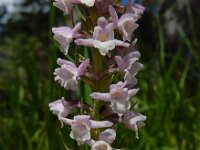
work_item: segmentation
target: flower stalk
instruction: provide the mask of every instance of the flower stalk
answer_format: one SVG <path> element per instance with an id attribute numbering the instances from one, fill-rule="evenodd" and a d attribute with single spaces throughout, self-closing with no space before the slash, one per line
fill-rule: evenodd
<path id="1" fill-rule="evenodd" d="M 111 0 L 107 1 L 99 0 L 55 0 L 54 5 L 56 7 L 63 11 L 64 15 L 68 15 L 72 14 L 73 27 L 55 27 L 51 29 L 54 34 L 54 39 L 59 43 L 61 52 L 65 55 L 73 54 L 75 56 L 81 56 L 81 60 L 75 58 L 75 64 L 65 59 L 58 58 L 57 63 L 60 66 L 54 70 L 55 80 L 59 82 L 64 89 L 77 92 L 79 79 L 90 86 L 93 92 L 89 95 L 93 100 L 92 105 L 87 104 L 85 100 L 76 103 L 72 100 L 66 100 L 63 98 L 50 103 L 49 106 L 51 111 L 56 115 L 61 123 L 62 127 L 65 125 L 71 126 L 70 138 L 74 139 L 78 145 L 86 144 L 91 147 L 91 150 L 96 150 L 100 149 L 109 150 L 113 149 L 111 145 L 115 139 L 117 131 L 114 130 L 115 125 L 119 123 L 123 123 L 125 127 L 135 131 L 137 139 L 138 137 L 138 128 L 143 127 L 146 116 L 139 113 L 131 111 L 131 97 L 136 95 L 139 89 L 134 87 L 137 83 L 136 74 L 142 69 L 143 65 L 139 63 L 140 53 L 133 48 L 137 40 L 133 38 L 133 33 L 139 26 L 136 22 L 142 15 L 144 11 L 144 7 L 139 4 L 135 4 L 128 0 L 129 5 L 124 6 L 118 1 Z M 85 20 L 74 21 L 73 7 L 76 5 L 81 6 L 81 9 L 85 9 L 87 13 L 83 14 Z M 80 48 L 87 47 L 89 58 L 80 55 L 77 50 L 72 50 L 70 45 L 72 45 L 78 49 Z M 81 108 L 81 112 L 86 112 L 86 114 L 78 114 L 68 115 L 73 113 L 72 109 Z M 123 78 L 118 78 L 117 82 L 112 79 L 118 75 L 119 73 Z"/>

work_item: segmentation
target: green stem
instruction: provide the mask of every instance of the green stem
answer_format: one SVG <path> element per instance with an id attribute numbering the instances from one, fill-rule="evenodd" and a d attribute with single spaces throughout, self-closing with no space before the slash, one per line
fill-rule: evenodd
<path id="1" fill-rule="evenodd" d="M 102 65 L 103 57 L 102 57 L 97 49 L 93 49 L 92 52 L 93 62 L 92 66 L 93 64 L 93 72 L 97 75 L 99 75 L 102 71 L 103 67 L 102 69 L 103 66 Z M 100 116 L 99 109 L 101 104 L 99 100 L 95 100 L 94 98 L 93 110 L 92 113 L 92 117 L 96 120 L 100 120 Z M 100 92 L 100 84 L 98 79 L 96 79 L 95 82 L 95 86 L 93 90 L 95 93 L 96 91 Z"/>
<path id="2" fill-rule="evenodd" d="M 92 49 L 92 59 L 93 65 L 92 63 L 93 68 L 92 68 L 95 75 L 96 73 L 97 77 L 102 71 L 103 67 L 102 63 L 103 59 L 103 57 L 102 57 L 97 49 Z M 101 116 L 100 112 L 101 102 L 99 100 L 95 99 L 93 99 L 93 103 L 92 118 L 95 120 L 101 120 Z M 92 90 L 94 91 L 92 92 L 101 92 L 100 89 L 100 82 L 97 78 L 95 81 L 95 86 Z M 98 139 L 98 134 L 99 136 L 100 131 L 99 129 L 95 129 L 95 131 L 94 129 L 92 135 L 94 139 Z"/>
<path id="3" fill-rule="evenodd" d="M 96 100 L 94 99 L 93 107 L 92 116 L 95 120 L 100 120 L 101 118 L 99 111 L 100 109 L 101 104 L 99 100 Z"/>

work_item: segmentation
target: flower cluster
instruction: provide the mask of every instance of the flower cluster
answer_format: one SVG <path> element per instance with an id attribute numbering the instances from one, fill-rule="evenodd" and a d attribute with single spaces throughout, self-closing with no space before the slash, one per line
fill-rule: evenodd
<path id="1" fill-rule="evenodd" d="M 127 6 L 122 5 L 118 2 L 111 0 L 106 1 L 100 0 L 55 0 L 53 5 L 63 11 L 65 15 L 72 14 L 74 5 L 81 7 L 81 10 L 86 9 L 85 18 L 81 20 L 72 27 L 55 27 L 51 29 L 54 34 L 54 39 L 59 43 L 61 52 L 66 55 L 70 55 L 67 53 L 74 53 L 72 47 L 78 49 L 85 47 L 88 51 L 90 57 L 87 58 L 76 51 L 76 57 L 73 62 L 58 57 L 57 62 L 60 68 L 56 68 L 54 73 L 55 77 L 55 81 L 59 82 L 61 86 L 68 90 L 77 91 L 79 79 L 91 86 L 92 92 L 89 96 L 94 100 L 92 105 L 87 104 L 86 101 L 81 102 L 72 100 L 68 101 L 62 98 L 53 102 L 49 103 L 49 108 L 58 118 L 62 126 L 65 125 L 71 126 L 71 131 L 68 136 L 77 141 L 78 145 L 82 144 L 86 144 L 90 146 L 92 150 L 112 150 L 111 144 L 115 140 L 116 134 L 114 128 L 117 123 L 122 123 L 125 127 L 135 131 L 137 139 L 138 137 L 138 128 L 144 126 L 145 116 L 137 112 L 131 111 L 133 104 L 131 98 L 138 93 L 139 89 L 134 87 L 137 83 L 136 74 L 142 69 L 143 65 L 139 63 L 140 53 L 133 48 L 137 41 L 133 34 L 133 33 L 138 27 L 137 20 L 140 19 L 145 9 L 140 4 L 136 4 L 129 0 Z M 71 113 L 75 108 L 80 108 L 85 113 L 78 114 L 72 117 Z M 113 80 L 114 76 L 120 80 L 122 80 L 117 82 Z M 95 14 L 93 11 L 97 10 Z"/>

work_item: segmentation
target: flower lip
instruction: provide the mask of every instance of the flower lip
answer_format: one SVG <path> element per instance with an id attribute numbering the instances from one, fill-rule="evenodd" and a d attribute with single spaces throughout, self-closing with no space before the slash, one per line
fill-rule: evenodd
<path id="1" fill-rule="evenodd" d="M 112 150 L 112 147 L 111 149 L 110 145 L 103 141 L 99 141 L 95 142 L 96 143 L 92 146 L 91 150 Z"/>
<path id="2" fill-rule="evenodd" d="M 113 141 L 114 141 L 116 137 L 116 133 L 115 130 L 111 129 L 106 129 L 106 130 L 100 133 L 99 136 L 99 140 L 105 141 L 105 142 L 109 144 L 113 143 Z"/>

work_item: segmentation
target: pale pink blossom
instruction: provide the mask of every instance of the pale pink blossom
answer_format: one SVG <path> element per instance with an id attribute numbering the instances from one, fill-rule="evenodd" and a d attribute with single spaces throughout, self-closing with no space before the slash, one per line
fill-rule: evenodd
<path id="1" fill-rule="evenodd" d="M 109 121 L 96 121 L 92 120 L 90 116 L 86 115 L 76 115 L 78 116 L 74 116 L 74 119 L 62 118 L 60 119 L 66 124 L 71 125 L 71 130 L 72 128 L 70 135 L 71 138 L 76 140 L 79 144 L 83 144 L 86 140 L 90 140 L 91 138 L 91 134 L 90 132 L 91 128 L 104 128 L 109 127 L 113 125 L 113 123 Z"/>
<path id="2" fill-rule="evenodd" d="M 115 130 L 111 129 L 106 129 L 106 130 L 100 133 L 99 136 L 99 140 L 104 141 L 109 144 L 112 144 L 116 137 L 116 133 Z"/>
<path id="3" fill-rule="evenodd" d="M 126 13 L 132 13 L 137 15 L 139 20 L 139 17 L 140 19 L 143 14 L 145 10 L 145 7 L 139 4 L 132 3 L 132 0 L 128 0 L 126 11 Z"/>
<path id="4" fill-rule="evenodd" d="M 134 95 L 138 92 L 139 89 L 134 89 L 128 90 L 130 89 L 126 88 L 124 83 L 122 82 L 117 82 L 119 83 L 110 85 L 109 92 L 110 93 L 107 93 L 93 92 L 90 96 L 96 100 L 100 100 L 108 102 L 111 102 L 111 104 L 110 106 L 114 112 L 119 114 L 120 115 L 121 115 L 127 110 L 130 108 L 130 97 Z"/>
<path id="5" fill-rule="evenodd" d="M 91 150 L 100 150 L 98 149 L 107 150 L 115 150 L 109 145 L 114 141 L 116 136 L 116 132 L 112 129 L 106 129 L 106 130 L 100 133 L 99 136 L 98 141 L 96 141 L 92 139 L 85 141 L 91 148 L 92 146 Z"/>
<path id="6" fill-rule="evenodd" d="M 49 107 L 53 114 L 57 115 L 60 120 L 60 117 L 64 117 L 68 116 L 69 113 L 70 115 L 72 107 L 70 103 L 70 102 L 65 101 L 65 100 L 62 96 L 62 98 L 53 102 L 49 103 Z"/>
<path id="7" fill-rule="evenodd" d="M 139 71 L 143 68 L 143 65 L 141 63 L 135 62 L 131 65 L 130 69 L 126 70 L 125 73 L 124 78 L 124 82 L 126 85 L 130 85 L 132 87 L 136 85 L 137 83 L 137 79 L 135 77 Z"/>
<path id="8" fill-rule="evenodd" d="M 131 52 L 127 54 L 127 55 L 123 57 L 121 56 L 115 56 L 115 60 L 117 63 L 120 71 L 130 70 L 129 69 L 131 68 L 132 64 L 136 62 L 138 59 L 139 61 L 140 55 L 141 54 L 137 51 L 133 51 L 135 52 Z"/>
<path id="9" fill-rule="evenodd" d="M 61 127 L 63 127 L 63 120 L 62 122 L 61 118 L 66 117 L 70 114 L 73 108 L 79 106 L 78 102 L 76 105 L 75 103 L 75 105 L 65 100 L 63 96 L 62 98 L 53 102 L 49 103 L 49 107 L 53 114 L 54 114 L 58 116 L 58 121 L 59 119 L 61 123 Z"/>
<path id="10" fill-rule="evenodd" d="M 52 32 L 54 33 L 54 39 L 60 44 L 60 48 L 62 52 L 64 52 L 65 55 L 69 54 L 68 53 L 69 46 L 71 42 L 72 42 L 74 38 L 76 38 L 80 36 L 78 33 L 78 32 L 81 28 L 81 23 L 77 23 L 75 27 L 73 29 L 69 27 L 64 27 L 52 28 Z"/>
<path id="11" fill-rule="evenodd" d="M 127 47 L 131 44 L 115 39 L 114 38 L 113 23 L 108 23 L 108 22 L 104 17 L 100 17 L 98 20 L 98 26 L 94 27 L 93 38 L 89 39 L 84 39 L 80 38 L 75 40 L 74 42 L 78 45 L 82 45 L 87 46 L 94 47 L 98 49 L 101 55 L 105 56 L 108 52 L 112 50 L 117 46 Z"/>
<path id="12" fill-rule="evenodd" d="M 117 13 L 115 10 L 112 6 L 109 6 L 109 10 L 112 20 L 114 27 L 115 28 L 119 30 L 119 33 L 123 35 L 123 39 L 124 41 L 128 40 L 130 42 L 131 40 L 133 31 L 135 31 L 138 27 L 139 25 L 135 23 L 138 19 L 138 15 L 131 13 L 127 13 L 123 14 L 119 19 Z"/>
<path id="13" fill-rule="evenodd" d="M 94 5 L 95 1 L 96 0 L 55 0 L 55 3 L 54 1 L 53 5 L 63 11 L 64 15 L 68 14 L 70 13 L 72 9 L 74 4 L 83 4 L 89 7 L 92 7 Z"/>
<path id="14" fill-rule="evenodd" d="M 135 131 L 136 135 L 136 138 L 140 138 L 138 136 L 138 128 L 140 128 L 144 126 L 145 125 L 144 121 L 146 120 L 146 116 L 143 115 L 139 113 L 129 111 L 128 109 L 124 114 L 122 120 L 122 121 L 125 125 L 126 127 L 134 131 Z"/>
<path id="15" fill-rule="evenodd" d="M 94 143 L 91 149 L 92 150 L 113 150 L 111 146 L 107 143 L 104 141 L 98 141 Z"/>
<path id="16" fill-rule="evenodd" d="M 137 84 L 137 79 L 135 77 L 140 70 L 141 70 L 143 66 L 142 64 L 137 62 L 137 59 L 138 61 L 140 57 L 140 53 L 138 51 L 134 51 L 129 53 L 125 56 L 124 57 L 120 56 L 115 56 L 115 60 L 117 63 L 120 71 L 124 72 L 125 73 L 124 78 L 124 82 L 126 85 L 130 85 L 133 86 Z"/>
<path id="17" fill-rule="evenodd" d="M 57 61 L 57 62 L 60 66 L 60 68 L 55 69 L 54 76 L 55 74 L 55 78 L 54 79 L 60 83 L 62 87 L 63 87 L 68 90 L 73 90 L 74 92 L 77 88 L 79 77 L 84 74 L 84 73 L 90 62 L 89 59 L 85 60 L 77 67 L 76 66 L 76 65 L 69 61 L 62 59 L 59 58 Z"/>

